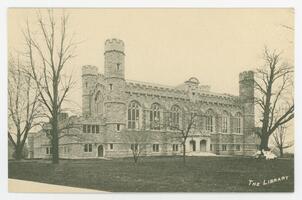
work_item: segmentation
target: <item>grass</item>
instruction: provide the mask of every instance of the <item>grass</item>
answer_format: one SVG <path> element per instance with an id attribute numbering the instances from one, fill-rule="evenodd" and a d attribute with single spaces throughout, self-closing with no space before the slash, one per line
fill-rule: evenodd
<path id="1" fill-rule="evenodd" d="M 61 160 L 60 165 L 54 165 L 47 161 L 40 160 L 19 162 L 9 161 L 9 178 L 27 180 L 69 186 L 117 192 L 293 192 L 294 188 L 294 159 L 274 160 L 270 161 L 239 157 L 188 157 L 186 166 L 183 166 L 181 157 L 147 157 L 141 159 L 138 164 L 134 164 L 131 158 L 107 160 Z M 281 176 L 289 176 L 288 180 L 260 187 L 249 186 L 249 179 L 261 182 L 267 179 L 277 178 Z"/>

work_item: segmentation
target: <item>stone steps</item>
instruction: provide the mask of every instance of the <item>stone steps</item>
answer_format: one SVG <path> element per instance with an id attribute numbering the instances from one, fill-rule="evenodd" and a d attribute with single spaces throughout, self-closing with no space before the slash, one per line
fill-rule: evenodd
<path id="1" fill-rule="evenodd" d="M 189 152 L 188 151 L 187 156 L 216 156 L 216 154 L 209 152 Z"/>

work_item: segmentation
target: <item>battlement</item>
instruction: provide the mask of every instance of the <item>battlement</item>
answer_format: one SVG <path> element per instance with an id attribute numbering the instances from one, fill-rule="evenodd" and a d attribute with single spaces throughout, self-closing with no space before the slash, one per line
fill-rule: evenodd
<path id="1" fill-rule="evenodd" d="M 85 75 L 97 75 L 98 73 L 98 68 L 96 66 L 90 65 L 85 65 L 83 66 L 82 67 L 82 76 Z"/>
<path id="2" fill-rule="evenodd" d="M 240 73 L 239 77 L 239 81 L 248 80 L 254 80 L 254 72 L 252 71 L 245 71 L 241 73 Z"/>
<path id="3" fill-rule="evenodd" d="M 127 80 L 126 85 L 127 88 L 126 91 L 144 94 L 151 94 L 156 96 L 167 97 L 173 97 L 177 98 L 186 99 L 188 98 L 187 93 L 181 88 L 170 86 L 169 86 L 158 84 L 144 82 L 129 80 Z M 238 96 L 234 96 L 229 94 L 223 94 L 206 91 L 205 90 L 203 91 L 198 91 L 197 93 L 198 99 L 206 100 L 208 101 L 212 101 L 213 99 L 222 100 L 227 102 L 231 104 L 235 104 L 236 101 L 237 103 Z"/>
<path id="4" fill-rule="evenodd" d="M 112 39 L 107 39 L 105 42 L 105 52 L 111 51 L 115 51 L 124 52 L 125 46 L 123 41 L 119 39 L 114 38 Z"/>

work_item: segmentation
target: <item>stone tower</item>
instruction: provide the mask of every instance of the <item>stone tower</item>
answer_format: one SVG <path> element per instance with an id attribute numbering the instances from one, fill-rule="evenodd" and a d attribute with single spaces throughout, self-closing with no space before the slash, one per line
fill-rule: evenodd
<path id="1" fill-rule="evenodd" d="M 85 117 L 87 117 L 91 115 L 91 111 L 92 95 L 93 89 L 95 88 L 97 80 L 97 77 L 98 71 L 96 66 L 86 65 L 82 67 L 82 115 Z"/>
<path id="2" fill-rule="evenodd" d="M 239 95 L 241 104 L 243 108 L 243 123 L 244 143 L 243 150 L 245 155 L 249 155 L 255 153 L 255 145 L 256 147 L 254 134 L 255 122 L 254 101 L 254 72 L 252 71 L 245 71 L 239 74 Z"/>
<path id="3" fill-rule="evenodd" d="M 125 85 L 125 64 L 124 41 L 117 39 L 108 39 L 105 43 L 104 61 L 105 61 L 104 65 L 105 85 L 106 95 L 104 101 L 106 124 L 108 142 L 114 142 L 118 135 L 119 130 L 120 131 L 125 127 L 126 115 Z"/>

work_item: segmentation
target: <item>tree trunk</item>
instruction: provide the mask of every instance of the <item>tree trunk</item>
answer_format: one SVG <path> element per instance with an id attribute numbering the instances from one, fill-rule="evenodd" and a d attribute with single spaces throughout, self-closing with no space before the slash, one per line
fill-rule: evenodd
<path id="1" fill-rule="evenodd" d="M 279 147 L 280 153 L 280 157 L 283 157 L 283 147 L 281 146 Z"/>
<path id="2" fill-rule="evenodd" d="M 21 148 L 21 145 L 17 145 L 15 149 L 15 159 L 17 160 L 21 160 L 23 157 L 22 152 L 23 148 Z"/>
<path id="3" fill-rule="evenodd" d="M 14 155 L 15 154 L 14 156 L 16 160 L 21 160 L 23 157 L 22 153 L 23 151 L 23 146 L 24 146 L 22 142 L 21 141 L 21 137 L 20 135 L 22 134 L 18 133 L 17 135 L 17 139 L 15 149 Z"/>
<path id="4" fill-rule="evenodd" d="M 59 153 L 58 149 L 59 150 L 58 146 L 59 146 L 58 129 L 58 113 L 59 112 L 55 113 L 52 120 L 53 120 L 52 123 L 52 163 L 54 164 L 58 164 L 59 162 Z"/>
<path id="5" fill-rule="evenodd" d="M 268 136 L 265 134 L 264 133 L 261 137 L 260 150 L 262 151 L 263 150 L 267 151 L 269 149 L 268 146 L 269 136 Z"/>
<path id="6" fill-rule="evenodd" d="M 58 120 L 60 112 L 60 108 L 58 104 L 59 104 L 58 99 L 58 89 L 59 79 L 55 73 L 53 75 L 53 102 L 52 109 L 53 107 L 52 120 L 52 163 L 54 164 L 58 164 L 59 162 L 59 133 Z"/>
<path id="7" fill-rule="evenodd" d="M 186 145 L 184 141 L 183 148 L 183 163 L 185 166 L 186 160 Z"/>

